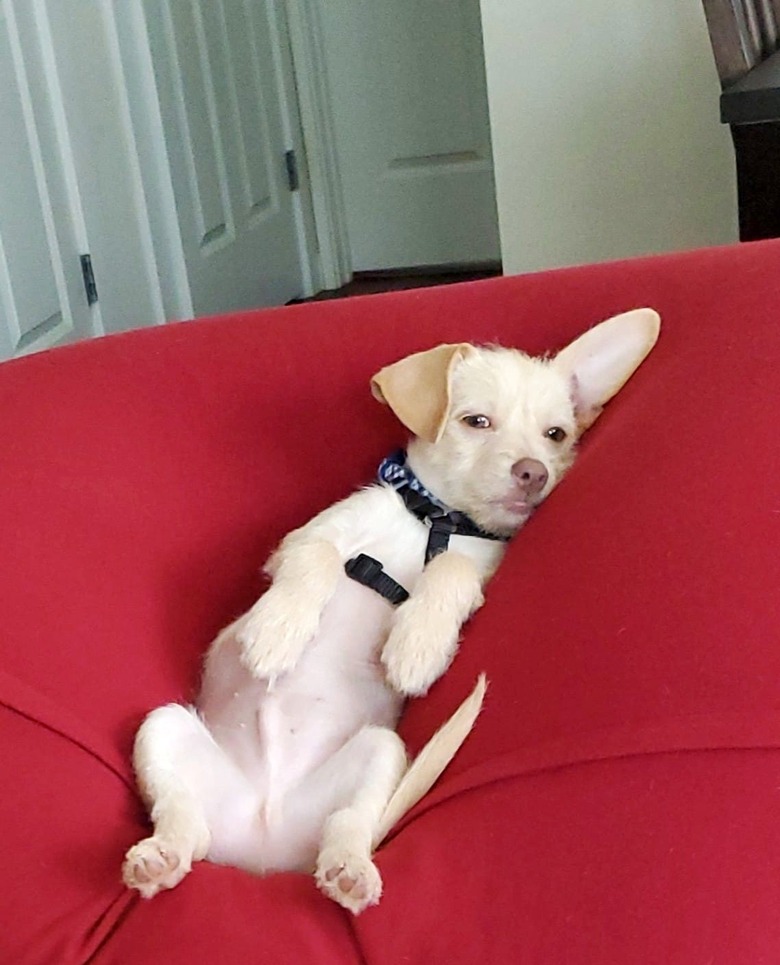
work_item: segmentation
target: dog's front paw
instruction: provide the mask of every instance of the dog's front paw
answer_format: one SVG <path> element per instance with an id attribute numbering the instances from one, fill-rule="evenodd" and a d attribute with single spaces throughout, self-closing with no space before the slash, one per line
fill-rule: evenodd
<path id="1" fill-rule="evenodd" d="M 369 857 L 333 848 L 326 848 L 319 858 L 315 877 L 317 885 L 324 894 L 356 915 L 370 906 L 378 903 L 382 893 L 382 881 L 378 870 Z"/>
<path id="2" fill-rule="evenodd" d="M 237 626 L 236 637 L 241 649 L 241 661 L 254 676 L 263 679 L 272 679 L 294 669 L 305 649 L 316 634 L 319 623 L 319 613 L 313 613 L 297 600 L 290 599 L 288 594 L 276 594 L 272 587 Z"/>
<path id="3" fill-rule="evenodd" d="M 457 646 L 458 634 L 443 634 L 414 619 L 404 619 L 400 609 L 397 620 L 383 649 L 381 659 L 386 671 L 387 681 L 397 692 L 405 696 L 420 696 L 425 694 L 433 683 L 445 672 L 451 661 Z"/>

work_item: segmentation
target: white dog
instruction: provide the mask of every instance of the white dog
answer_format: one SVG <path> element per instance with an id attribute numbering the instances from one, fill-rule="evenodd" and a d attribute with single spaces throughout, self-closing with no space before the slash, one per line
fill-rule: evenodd
<path id="1" fill-rule="evenodd" d="M 382 882 L 371 855 L 395 822 L 429 789 L 474 724 L 484 693 L 484 680 L 410 766 L 395 728 L 405 695 L 423 695 L 447 668 L 456 651 L 461 625 L 483 603 L 483 588 L 500 561 L 506 543 L 572 464 L 576 439 L 644 359 L 658 337 L 659 318 L 651 309 L 639 309 L 601 323 L 552 358 L 533 358 L 510 348 L 443 345 L 396 362 L 374 376 L 373 391 L 413 434 L 406 453 L 396 454 L 380 466 L 380 481 L 329 508 L 286 537 L 266 566 L 273 584 L 247 613 L 222 632 L 209 651 L 197 709 L 171 704 L 151 712 L 137 734 L 134 762 L 140 789 L 150 809 L 155 833 L 128 850 L 123 880 L 146 898 L 177 884 L 201 858 L 262 874 L 285 870 L 313 871 L 323 892 L 356 914 L 380 898 Z"/>

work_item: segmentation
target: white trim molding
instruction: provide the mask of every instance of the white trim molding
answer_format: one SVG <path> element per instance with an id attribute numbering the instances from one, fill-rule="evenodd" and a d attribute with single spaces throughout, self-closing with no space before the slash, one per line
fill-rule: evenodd
<path id="1" fill-rule="evenodd" d="M 322 32 L 317 5 L 311 0 L 285 0 L 291 48 L 311 193 L 323 284 L 326 289 L 338 288 L 352 278 L 352 267 L 344 200 L 339 174 L 339 165 L 332 117 L 330 93 L 322 46 Z"/>

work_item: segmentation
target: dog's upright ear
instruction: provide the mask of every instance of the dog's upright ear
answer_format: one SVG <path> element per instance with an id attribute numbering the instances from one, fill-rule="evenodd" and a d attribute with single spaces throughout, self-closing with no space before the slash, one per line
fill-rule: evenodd
<path id="1" fill-rule="evenodd" d="M 603 406 L 621 389 L 655 345 L 660 331 L 660 316 L 653 309 L 641 308 L 615 316 L 593 327 L 558 353 L 551 363 L 569 378 L 578 426 L 581 433 L 589 428 L 600 414 Z"/>
<path id="2" fill-rule="evenodd" d="M 450 392 L 452 373 L 458 362 L 475 349 L 466 343 L 440 345 L 430 350 L 408 356 L 380 370 L 371 380 L 371 389 L 375 397 L 389 406 L 400 421 L 415 435 L 429 442 L 436 442 L 441 437 L 450 407 Z"/>

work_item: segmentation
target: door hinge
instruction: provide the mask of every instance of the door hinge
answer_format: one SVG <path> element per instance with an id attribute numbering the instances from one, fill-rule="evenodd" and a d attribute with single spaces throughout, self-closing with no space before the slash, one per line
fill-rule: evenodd
<path id="1" fill-rule="evenodd" d="M 80 259 L 83 279 L 88 306 L 95 304 L 98 300 L 98 293 L 93 270 L 90 254 L 81 254 Z"/>
<path id="2" fill-rule="evenodd" d="M 289 190 L 296 191 L 299 189 L 299 176 L 296 152 L 292 150 L 285 151 L 285 164 Z"/>

